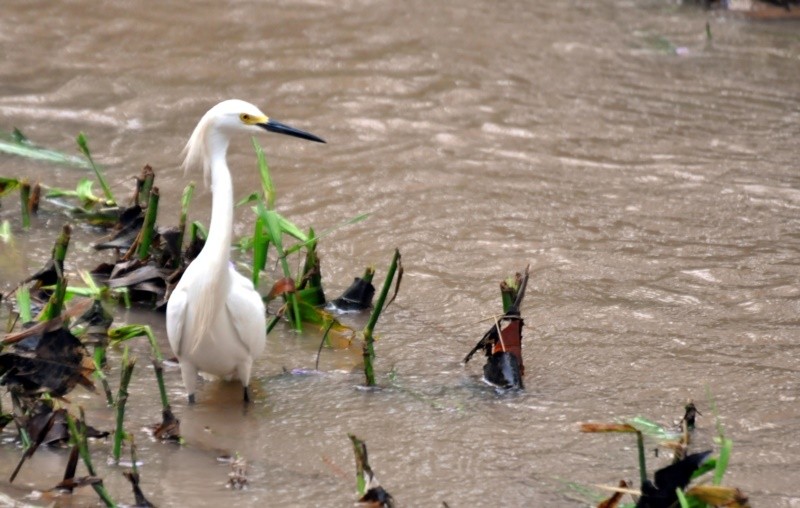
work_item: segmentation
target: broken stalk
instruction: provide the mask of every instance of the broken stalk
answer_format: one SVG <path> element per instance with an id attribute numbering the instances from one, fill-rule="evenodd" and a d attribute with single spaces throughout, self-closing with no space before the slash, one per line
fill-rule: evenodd
<path id="1" fill-rule="evenodd" d="M 91 156 L 90 150 L 89 150 L 85 134 L 81 132 L 77 138 L 77 143 L 81 151 L 88 161 L 92 168 L 104 192 L 107 201 L 116 206 L 116 201 L 110 188 L 101 170 L 94 162 Z"/>
<path id="2" fill-rule="evenodd" d="M 170 410 L 170 405 L 167 396 L 163 375 L 163 356 L 158 345 L 155 337 L 150 327 L 148 326 L 144 326 L 144 332 L 148 339 L 153 353 L 154 358 L 153 362 L 161 399 L 163 411 Z"/>
<path id="3" fill-rule="evenodd" d="M 178 245 L 179 252 L 182 251 L 183 242 L 185 234 L 188 211 L 189 204 L 192 198 L 194 190 L 194 183 L 190 182 L 185 188 L 182 195 L 181 204 L 181 212 L 179 222 L 179 233 L 177 245 Z M 177 268 L 181 263 L 181 256 L 179 256 L 175 261 L 173 268 Z"/>
<path id="4" fill-rule="evenodd" d="M 114 401 L 106 375 L 102 372 L 102 367 L 105 361 L 106 351 L 106 346 L 97 345 L 94 349 L 93 354 L 93 358 L 95 366 L 95 370 L 94 375 L 101 381 L 106 397 L 108 406 L 114 406 Z"/>
<path id="5" fill-rule="evenodd" d="M 91 476 L 97 476 L 92 463 L 88 447 L 88 443 L 85 432 L 79 432 L 75 421 L 68 410 L 66 416 L 68 426 L 70 433 L 72 445 L 78 445 L 80 455 L 84 462 L 88 471 Z M 115 503 L 102 483 L 102 482 L 91 485 L 107 507 L 116 507 Z M 85 430 L 85 418 L 83 414 L 83 407 L 80 408 L 81 415 L 81 419 L 84 423 Z"/>
<path id="6" fill-rule="evenodd" d="M 46 307 L 43 312 L 42 320 L 47 321 L 59 317 L 62 309 L 67 286 L 63 271 L 64 261 L 70 240 L 71 232 L 71 228 L 69 224 L 63 226 L 61 234 L 57 240 L 53 250 L 53 258 L 58 279 L 56 285 L 55 289 Z"/>
<path id="7" fill-rule="evenodd" d="M 396 249 L 380 294 L 371 314 L 368 322 L 363 331 L 364 339 L 363 351 L 365 376 L 367 382 L 367 386 L 375 386 L 375 380 L 372 362 L 375 356 L 373 330 L 379 318 L 396 272 L 400 256 L 399 250 Z"/>
<path id="8" fill-rule="evenodd" d="M 122 442 L 125 436 L 125 432 L 123 427 L 125 410 L 126 403 L 129 396 L 128 389 L 136 361 L 135 357 L 129 360 L 129 349 L 126 345 L 123 352 L 122 362 L 121 379 L 116 404 L 116 427 L 114 435 L 113 454 L 115 463 L 119 464 Z"/>
<path id="9" fill-rule="evenodd" d="M 158 187 L 153 187 L 150 192 L 144 223 L 141 230 L 141 238 L 138 247 L 137 253 L 139 260 L 143 261 L 148 258 L 151 244 L 154 236 L 154 231 L 157 214 L 159 195 Z"/>
<path id="10" fill-rule="evenodd" d="M 29 229 L 30 225 L 30 212 L 29 205 L 31 189 L 31 185 L 26 181 L 23 180 L 20 185 L 20 202 L 21 208 L 22 226 L 24 230 Z"/>

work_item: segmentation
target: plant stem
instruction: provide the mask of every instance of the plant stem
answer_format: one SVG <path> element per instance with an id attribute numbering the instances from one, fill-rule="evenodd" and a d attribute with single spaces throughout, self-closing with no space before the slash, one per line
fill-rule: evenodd
<path id="1" fill-rule="evenodd" d="M 253 253 L 252 280 L 254 287 L 258 287 L 261 272 L 266 265 L 269 242 L 269 237 L 263 233 L 265 226 L 263 218 L 259 216 L 256 220 L 254 228 L 253 243 Z"/>
<path id="2" fill-rule="evenodd" d="M 400 251 L 396 249 L 376 305 L 374 307 L 369 320 L 363 331 L 364 339 L 364 343 L 362 350 L 364 361 L 364 368 L 367 386 L 375 386 L 375 380 L 372 362 L 375 356 L 374 349 L 374 339 L 373 334 L 374 328 L 379 318 L 396 272 L 400 256 Z"/>
<path id="3" fill-rule="evenodd" d="M 645 453 L 643 437 L 643 433 L 639 431 L 636 432 L 637 439 L 638 457 L 639 465 L 640 481 L 640 485 L 644 485 L 647 480 L 647 474 Z"/>
<path id="4" fill-rule="evenodd" d="M 121 379 L 116 402 L 116 427 L 114 435 L 113 455 L 115 463 L 119 464 L 121 453 L 121 446 L 125 433 L 123 425 L 124 421 L 125 407 L 128 397 L 128 386 L 131 379 L 136 360 L 135 358 L 129 360 L 128 354 L 130 350 L 126 345 L 123 352 L 122 362 Z"/>
<path id="5" fill-rule="evenodd" d="M 276 249 L 285 277 L 291 278 L 291 271 L 288 264 L 282 244 L 282 240 L 281 236 L 282 232 L 279 223 L 277 214 L 272 210 L 263 210 L 263 204 L 259 203 L 259 215 L 264 216 L 270 238 Z M 302 329 L 302 324 L 300 312 L 296 294 L 293 292 L 286 295 L 287 300 L 291 308 L 291 317 L 293 321 L 295 330 L 301 333 Z"/>
<path id="6" fill-rule="evenodd" d="M 70 433 L 72 444 L 79 446 L 79 452 L 86 466 L 87 470 L 91 476 L 97 476 L 92 463 L 85 432 L 79 432 L 75 421 L 68 410 L 66 416 L 68 426 Z M 101 482 L 92 485 L 94 489 L 107 507 L 116 507 L 115 503 Z M 83 407 L 80 408 L 82 419 L 84 423 L 83 427 L 85 430 L 85 417 L 83 417 Z"/>
<path id="7" fill-rule="evenodd" d="M 382 310 L 396 272 L 400 255 L 400 251 L 396 249 L 386 277 L 379 297 L 368 322 L 364 330 L 366 336 L 367 332 L 371 336 Z"/>
<path id="8" fill-rule="evenodd" d="M 108 405 L 113 407 L 114 401 L 107 378 L 103 372 L 102 367 L 105 361 L 106 351 L 106 346 L 95 346 L 93 357 L 95 365 L 95 370 L 94 375 L 100 380 L 104 390 Z"/>
<path id="9" fill-rule="evenodd" d="M 155 176 L 152 168 L 147 164 L 143 169 L 142 174 L 140 191 L 137 197 L 137 204 L 142 202 L 149 203 L 149 199 Z"/>
<path id="10" fill-rule="evenodd" d="M 30 213 L 29 204 L 31 189 L 31 185 L 26 181 L 22 181 L 20 185 L 20 202 L 21 208 L 22 226 L 24 230 L 30 229 Z"/>
<path id="11" fill-rule="evenodd" d="M 62 232 L 55 244 L 52 255 L 58 279 L 57 280 L 56 287 L 43 313 L 43 320 L 47 321 L 60 316 L 66 291 L 67 286 L 63 271 L 64 261 L 69 244 L 71 235 L 71 227 L 67 224 L 62 227 Z"/>
<path id="12" fill-rule="evenodd" d="M 159 199 L 159 192 L 158 187 L 153 187 L 150 193 L 144 223 L 141 232 L 141 240 L 138 247 L 138 257 L 142 262 L 148 258 L 151 244 L 153 239 Z"/>
<path id="13" fill-rule="evenodd" d="M 170 405 L 168 399 L 163 376 L 163 357 L 155 337 L 150 326 L 145 326 L 144 330 L 150 344 L 154 358 L 153 363 L 159 389 L 163 409 L 166 410 L 170 409 Z"/>
<path id="14" fill-rule="evenodd" d="M 89 162 L 104 192 L 106 198 L 110 203 L 115 205 L 116 201 L 110 188 L 100 168 L 94 163 L 89 150 L 85 135 L 82 131 L 77 138 L 77 143 L 81 151 Z"/>
<path id="15" fill-rule="evenodd" d="M 510 277 L 500 283 L 500 288 L 503 308 L 503 312 L 506 314 L 514 303 L 516 299 L 520 284 L 520 279 L 515 277 Z"/>
<path id="16" fill-rule="evenodd" d="M 20 319 L 23 324 L 30 322 L 32 319 L 30 292 L 29 288 L 26 286 L 20 286 L 17 290 L 17 303 L 19 310 Z"/>
<path id="17" fill-rule="evenodd" d="M 374 267 L 370 266 L 365 269 L 364 275 L 362 276 L 362 280 L 367 283 L 372 283 L 374 277 L 375 271 Z"/>
<path id="18" fill-rule="evenodd" d="M 183 192 L 181 202 L 181 212 L 179 220 L 179 231 L 178 242 L 177 242 L 179 254 L 178 258 L 174 261 L 173 268 L 177 268 L 182 262 L 182 257 L 183 241 L 185 236 L 187 215 L 188 215 L 188 208 L 194 192 L 194 183 L 192 182 L 186 186 Z"/>

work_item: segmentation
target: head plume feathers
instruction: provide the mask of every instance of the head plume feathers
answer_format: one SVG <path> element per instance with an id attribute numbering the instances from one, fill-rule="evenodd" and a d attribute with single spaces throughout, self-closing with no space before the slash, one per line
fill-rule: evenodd
<path id="1" fill-rule="evenodd" d="M 195 128 L 186 145 L 183 151 L 184 160 L 182 165 L 185 175 L 193 169 L 200 167 L 203 172 L 205 185 L 209 187 L 210 181 L 211 159 L 210 146 L 207 141 L 208 131 L 210 127 L 213 107 L 201 119 Z"/>

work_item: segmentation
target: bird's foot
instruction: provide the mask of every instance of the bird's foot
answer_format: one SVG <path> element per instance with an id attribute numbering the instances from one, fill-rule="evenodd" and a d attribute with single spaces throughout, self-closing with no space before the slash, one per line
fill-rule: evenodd
<path id="1" fill-rule="evenodd" d="M 245 403 L 249 403 L 251 402 L 250 397 L 249 390 L 247 386 L 244 386 L 243 391 L 243 399 Z"/>
<path id="2" fill-rule="evenodd" d="M 188 402 L 191 406 L 192 405 L 196 403 L 195 394 L 194 395 L 193 393 L 188 395 Z"/>

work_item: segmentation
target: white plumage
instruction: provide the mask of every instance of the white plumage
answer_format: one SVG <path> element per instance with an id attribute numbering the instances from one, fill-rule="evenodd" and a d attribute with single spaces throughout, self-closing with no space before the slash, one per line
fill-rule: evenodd
<path id="1" fill-rule="evenodd" d="M 322 142 L 321 138 L 270 119 L 252 104 L 238 100 L 227 100 L 216 105 L 203 116 L 186 145 L 184 165 L 185 171 L 201 166 L 207 183 L 211 183 L 212 197 L 211 220 L 204 248 L 188 267 L 170 296 L 167 306 L 167 330 L 170 346 L 180 362 L 182 377 L 190 402 L 194 402 L 198 371 L 229 379 L 239 379 L 243 384 L 245 401 L 249 400 L 248 388 L 254 359 L 262 353 L 266 343 L 266 313 L 262 299 L 250 280 L 238 273 L 230 262 L 233 213 L 233 189 L 231 175 L 226 162 L 226 154 L 231 137 L 237 133 L 257 133 L 266 130 Z"/>

